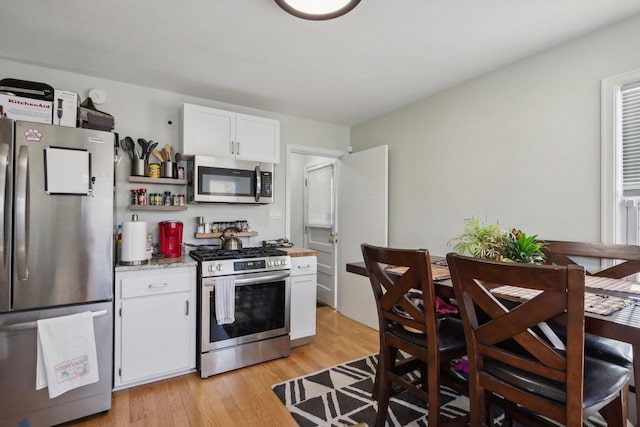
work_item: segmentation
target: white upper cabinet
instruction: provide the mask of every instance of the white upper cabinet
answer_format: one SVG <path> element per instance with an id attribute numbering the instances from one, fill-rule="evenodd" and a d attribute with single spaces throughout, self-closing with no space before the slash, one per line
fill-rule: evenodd
<path id="1" fill-rule="evenodd" d="M 279 163 L 280 124 L 278 120 L 244 114 L 189 104 L 184 104 L 183 113 L 183 152 L 187 155 L 205 155 L 226 158 L 274 163 Z"/>
<path id="2" fill-rule="evenodd" d="M 236 125 L 235 150 L 237 159 L 276 163 L 279 162 L 280 123 L 276 120 L 244 114 L 236 113 Z"/>

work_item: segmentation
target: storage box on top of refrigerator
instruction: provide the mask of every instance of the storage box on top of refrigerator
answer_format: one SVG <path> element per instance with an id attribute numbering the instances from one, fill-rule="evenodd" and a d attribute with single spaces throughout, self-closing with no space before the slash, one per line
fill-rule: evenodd
<path id="1" fill-rule="evenodd" d="M 0 119 L 0 198 L 5 207 L 0 211 L 0 317 L 0 425 L 50 426 L 111 409 L 113 240 L 113 159 L 114 133 Z M 37 321 L 88 311 L 92 311 L 98 361 L 99 381 L 78 387 L 50 400 L 47 388 L 36 391 Z"/>

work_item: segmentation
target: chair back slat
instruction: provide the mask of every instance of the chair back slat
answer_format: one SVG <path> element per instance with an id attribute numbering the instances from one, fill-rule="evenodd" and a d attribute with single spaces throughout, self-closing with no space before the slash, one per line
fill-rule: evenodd
<path id="1" fill-rule="evenodd" d="M 593 243 L 551 240 L 545 240 L 545 245 L 542 249 L 546 259 L 547 264 L 563 265 L 580 264 L 580 260 L 574 258 L 582 258 L 602 261 L 603 260 L 611 261 L 614 265 L 595 272 L 587 271 L 587 274 L 599 277 L 604 277 L 621 279 L 640 272 L 640 246 L 636 245 Z"/>
<path id="2" fill-rule="evenodd" d="M 435 312 L 435 293 L 431 273 L 431 264 L 428 250 L 408 250 L 376 247 L 363 244 L 362 249 L 367 269 L 370 274 L 370 278 L 379 314 L 380 330 L 387 330 L 390 322 L 400 324 L 412 329 L 417 329 L 426 333 L 428 337 L 435 336 L 437 318 Z M 406 296 L 412 291 L 421 292 L 424 309 L 419 308 Z M 388 266 L 399 267 L 408 267 L 402 275 L 392 274 L 387 271 Z M 399 306 L 410 318 L 398 315 L 397 310 Z"/>

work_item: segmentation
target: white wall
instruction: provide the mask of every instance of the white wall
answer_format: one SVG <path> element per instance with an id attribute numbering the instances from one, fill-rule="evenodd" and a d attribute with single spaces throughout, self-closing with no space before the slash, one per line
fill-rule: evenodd
<path id="1" fill-rule="evenodd" d="M 600 79 L 640 67 L 640 16 L 542 53 L 352 128 L 351 141 L 355 151 L 383 144 L 389 144 L 390 170 L 389 245 L 399 247 L 427 247 L 435 254 L 443 255 L 452 249 L 446 243 L 463 230 L 463 219 L 474 215 L 489 222 L 499 221 L 505 227 L 516 227 L 543 238 L 600 241 Z"/>
<path id="2" fill-rule="evenodd" d="M 240 205 L 191 205 L 186 212 L 138 212 L 140 221 L 148 221 L 148 228 L 157 238 L 157 221 L 172 219 L 183 221 L 185 225 L 185 241 L 202 244 L 219 242 L 218 240 L 206 241 L 194 240 L 195 217 L 204 216 L 207 221 L 247 219 L 259 235 L 244 242 L 246 246 L 259 245 L 262 240 L 285 237 L 285 147 L 288 143 L 344 150 L 349 146 L 349 127 L 341 126 L 264 111 L 138 86 L 4 60 L 0 60 L 1 78 L 8 77 L 47 83 L 57 88 L 78 92 L 84 101 L 90 89 L 97 88 L 104 90 L 108 101 L 97 108 L 115 116 L 115 130 L 121 138 L 128 136 L 157 141 L 162 145 L 169 143 L 181 153 L 180 123 L 181 119 L 181 106 L 185 102 L 279 119 L 281 123 L 281 162 L 276 168 L 275 203 L 271 205 L 248 206 Z M 145 185 L 128 183 L 129 159 L 125 155 L 117 170 L 116 209 L 115 223 L 119 223 L 130 219 L 131 212 L 127 210 L 130 188 L 146 187 Z M 179 187 L 154 186 L 155 191 L 166 191 L 178 192 Z M 269 220 L 269 210 L 280 214 L 280 218 Z M 152 186 L 146 186 L 149 192 Z"/>

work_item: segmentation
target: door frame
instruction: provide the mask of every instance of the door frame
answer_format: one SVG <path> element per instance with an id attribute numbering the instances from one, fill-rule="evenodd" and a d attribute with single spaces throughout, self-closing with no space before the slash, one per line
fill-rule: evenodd
<path id="1" fill-rule="evenodd" d="M 331 274 L 327 274 L 326 264 L 318 261 L 317 276 L 317 300 L 337 310 L 339 290 L 337 287 L 339 271 L 338 244 L 335 240 L 337 233 L 337 214 L 338 199 L 336 182 L 338 178 L 338 165 L 339 159 L 323 157 L 321 162 L 303 166 L 303 176 L 305 182 L 303 186 L 303 240 L 305 248 L 315 250 L 320 254 L 323 250 L 323 260 L 330 254 L 333 260 L 331 267 Z M 329 191 L 331 198 L 331 212 L 330 225 L 309 225 L 309 187 L 308 182 L 309 170 L 317 170 L 330 167 L 331 177 L 331 187 Z M 332 279 L 333 283 L 328 283 L 324 276 L 321 284 L 320 276 L 324 274 Z M 311 243 L 310 238 L 312 232 L 316 236 Z M 327 288 L 331 290 L 331 297 L 326 293 Z"/>
<path id="2" fill-rule="evenodd" d="M 319 156 L 336 159 L 335 166 L 335 180 L 334 184 L 336 189 L 335 221 L 334 230 L 339 237 L 339 217 L 338 213 L 340 208 L 337 198 L 337 193 L 339 192 L 340 168 L 340 158 L 348 154 L 348 151 L 309 146 L 290 144 L 286 144 L 285 180 L 285 236 L 291 236 L 291 213 L 292 209 L 291 198 L 291 168 L 293 155 L 296 154 Z M 338 271 L 337 265 L 339 250 L 340 240 L 338 237 L 338 243 L 335 248 L 334 265 L 334 287 L 336 306 L 337 310 L 340 304 L 339 297 L 340 292 L 339 288 Z"/>
<path id="3" fill-rule="evenodd" d="M 338 168 L 340 158 L 348 153 L 348 151 L 301 145 L 291 144 L 286 144 L 286 150 L 285 173 L 285 235 L 290 237 L 291 231 L 291 198 L 290 179 L 292 158 L 293 154 L 320 156 L 337 159 L 336 166 Z M 336 173 L 336 177 L 335 186 L 338 192 L 339 186 L 339 173 Z M 338 231 L 338 220 L 337 215 L 339 207 L 336 203 L 336 231 Z"/>

